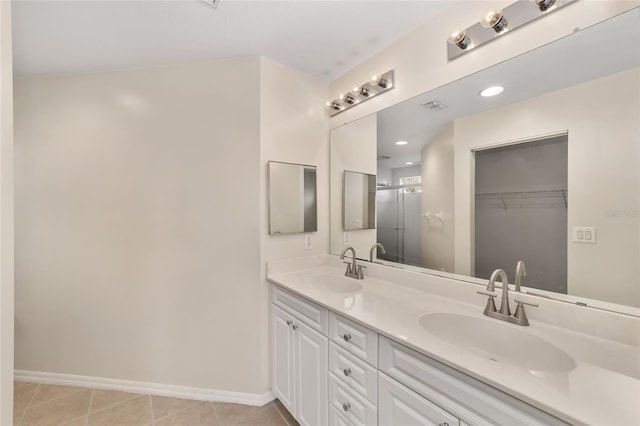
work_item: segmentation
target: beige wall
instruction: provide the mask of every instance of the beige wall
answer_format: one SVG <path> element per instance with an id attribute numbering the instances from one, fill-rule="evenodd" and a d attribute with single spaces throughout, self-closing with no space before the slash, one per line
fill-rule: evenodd
<path id="1" fill-rule="evenodd" d="M 328 181 L 329 177 L 328 162 L 328 121 L 324 106 L 328 88 L 327 83 L 311 76 L 276 63 L 265 58 L 261 58 L 260 103 L 260 160 L 261 192 L 260 214 L 261 222 L 262 260 L 264 268 L 267 261 L 293 257 L 326 253 L 328 249 L 329 223 L 328 209 L 329 199 Z M 279 161 L 318 166 L 316 170 L 317 187 L 318 231 L 311 234 L 313 246 L 312 250 L 304 250 L 304 234 L 278 235 L 268 235 L 268 161 Z"/>
<path id="2" fill-rule="evenodd" d="M 330 180 L 331 200 L 331 253 L 341 253 L 345 246 L 352 246 L 356 251 L 358 258 L 368 259 L 370 247 L 376 242 L 376 229 L 368 229 L 343 231 L 343 170 L 353 171 L 375 175 L 377 166 L 376 155 L 377 131 L 377 115 L 371 115 L 345 126 L 331 130 L 331 176 Z M 345 232 L 347 232 L 349 243 L 345 244 Z"/>
<path id="3" fill-rule="evenodd" d="M 488 67 L 573 33 L 576 28 L 584 28 L 640 5 L 640 0 L 596 0 L 578 1 L 544 18 L 514 31 L 503 37 L 451 62 L 447 62 L 447 39 L 453 25 L 469 26 L 479 21 L 485 7 L 503 7 L 511 4 L 512 0 L 468 0 L 456 2 L 437 17 L 362 63 L 330 84 L 330 99 L 335 99 L 341 93 L 368 80 L 372 74 L 378 74 L 393 69 L 395 73 L 394 89 L 365 103 L 331 118 L 329 127 L 334 128 L 355 120 Z"/>
<path id="4" fill-rule="evenodd" d="M 260 58 L 244 59 L 69 76 L 19 79 L 16 83 L 15 127 L 16 243 L 16 369 L 94 376 L 260 394 L 268 391 L 268 354 L 265 348 L 266 320 L 264 312 L 267 303 L 261 272 L 260 236 L 262 231 L 260 145 Z"/>
<path id="5" fill-rule="evenodd" d="M 422 184 L 422 213 L 430 212 L 436 214 L 443 212 L 443 223 L 436 219 L 422 220 L 422 235 L 421 242 L 422 266 L 432 269 L 449 272 L 454 272 L 454 233 L 455 229 L 454 192 L 454 171 L 452 166 L 454 157 L 453 136 L 453 124 L 449 124 L 436 138 L 423 148 L 421 152 Z"/>
<path id="6" fill-rule="evenodd" d="M 14 353 L 14 275 L 13 240 L 13 92 L 12 69 L 11 20 L 11 3 L 3 0 L 0 4 L 0 425 L 9 425 L 13 423 L 13 375 Z"/>
<path id="7" fill-rule="evenodd" d="M 328 121 L 324 106 L 328 90 L 328 84 L 316 78 L 273 62 L 261 57 L 260 88 L 260 202 L 261 280 L 260 299 L 263 300 L 260 310 L 261 322 L 256 326 L 260 336 L 260 354 L 264 359 L 262 375 L 266 381 L 269 377 L 270 305 L 265 299 L 268 295 L 270 286 L 266 279 L 266 262 L 275 260 L 327 253 L 329 244 L 329 176 Z M 268 162 L 273 160 L 311 165 L 316 165 L 318 224 L 317 232 L 311 233 L 313 248 L 309 250 L 304 250 L 304 234 L 268 235 Z"/>
<path id="8" fill-rule="evenodd" d="M 568 190 L 569 194 L 568 221 L 568 291 L 571 295 L 640 307 L 639 261 L 640 257 L 638 212 L 640 208 L 640 172 L 638 161 L 640 150 L 640 68 L 627 71 L 551 93 L 512 105 L 464 118 L 455 121 L 455 214 L 456 273 L 467 275 L 473 271 L 472 181 L 474 172 L 472 150 L 568 132 Z M 597 244 L 584 244 L 572 243 L 572 226 L 596 226 Z M 608 214 L 609 211 L 628 213 L 617 216 Z"/>

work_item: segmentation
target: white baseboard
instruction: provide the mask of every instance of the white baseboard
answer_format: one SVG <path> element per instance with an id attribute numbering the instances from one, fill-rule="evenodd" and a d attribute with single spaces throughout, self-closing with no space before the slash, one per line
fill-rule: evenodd
<path id="1" fill-rule="evenodd" d="M 271 391 L 262 394 L 254 394 L 211 389 L 197 388 L 185 386 L 172 385 L 95 377 L 33 371 L 14 370 L 14 379 L 18 381 L 71 386 L 148 394 L 167 397 L 218 402 L 235 403 L 256 406 L 263 406 L 276 398 Z"/>

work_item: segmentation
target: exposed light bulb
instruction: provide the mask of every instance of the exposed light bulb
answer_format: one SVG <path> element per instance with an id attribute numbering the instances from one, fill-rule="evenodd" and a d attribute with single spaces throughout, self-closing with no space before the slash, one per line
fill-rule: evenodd
<path id="1" fill-rule="evenodd" d="M 353 91 L 351 92 L 356 96 L 361 96 L 368 97 L 371 95 L 370 94 L 369 90 L 361 86 L 357 87 L 354 87 Z"/>
<path id="2" fill-rule="evenodd" d="M 487 9 L 483 14 L 481 21 L 481 25 L 486 28 L 492 28 L 496 33 L 500 33 L 507 29 L 508 23 L 501 10 L 491 9 Z"/>
<path id="3" fill-rule="evenodd" d="M 451 34 L 448 40 L 449 43 L 457 46 L 463 50 L 467 49 L 471 44 L 471 39 L 466 35 L 465 31 L 455 30 Z"/>
<path id="4" fill-rule="evenodd" d="M 343 102 L 344 102 L 350 105 L 353 105 L 355 102 L 355 98 L 352 96 L 348 94 L 347 94 L 342 97 Z"/>
<path id="5" fill-rule="evenodd" d="M 412 165 L 415 163 L 411 161 L 408 162 L 405 162 L 405 165 Z"/>
<path id="6" fill-rule="evenodd" d="M 403 145 L 407 145 L 408 143 L 408 141 L 398 141 L 394 144 L 402 146 Z"/>
<path id="7" fill-rule="evenodd" d="M 544 12 L 551 8 L 555 5 L 556 1 L 557 0 L 530 0 L 536 3 L 536 4 L 541 12 Z"/>
<path id="8" fill-rule="evenodd" d="M 382 88 L 387 88 L 388 84 L 388 82 L 387 80 L 382 78 L 381 76 L 373 75 L 371 79 L 371 84 L 378 86 Z"/>
<path id="9" fill-rule="evenodd" d="M 341 109 L 340 105 L 337 101 L 333 100 L 335 101 L 328 101 L 326 104 L 327 107 L 333 110 L 339 110 Z"/>

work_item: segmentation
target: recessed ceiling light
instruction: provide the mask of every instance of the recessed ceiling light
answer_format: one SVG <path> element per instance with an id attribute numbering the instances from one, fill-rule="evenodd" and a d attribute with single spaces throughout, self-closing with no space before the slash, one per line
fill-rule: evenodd
<path id="1" fill-rule="evenodd" d="M 399 145 L 406 145 L 409 143 L 406 141 L 398 141 L 394 144 Z"/>
<path id="2" fill-rule="evenodd" d="M 482 90 L 480 93 L 480 96 L 485 97 L 490 97 L 495 96 L 503 92 L 504 88 L 500 86 L 492 86 Z"/>
<path id="3" fill-rule="evenodd" d="M 406 162 L 405 165 L 412 165 L 415 163 L 410 161 L 408 162 Z"/>

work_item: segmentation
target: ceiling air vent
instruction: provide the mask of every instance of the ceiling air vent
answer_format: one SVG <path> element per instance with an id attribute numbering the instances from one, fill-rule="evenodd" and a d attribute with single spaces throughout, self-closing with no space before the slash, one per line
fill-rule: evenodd
<path id="1" fill-rule="evenodd" d="M 426 109 L 430 111 L 439 111 L 447 108 L 447 106 L 443 104 L 436 100 L 434 100 L 420 105 L 422 106 Z"/>

